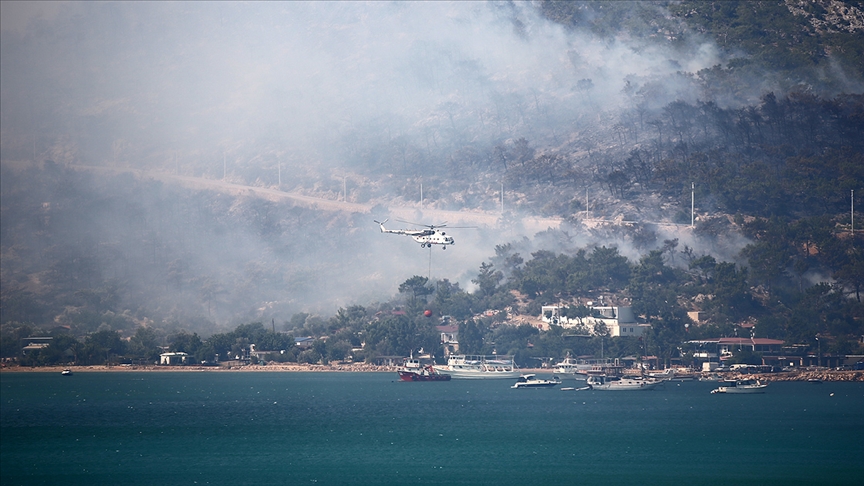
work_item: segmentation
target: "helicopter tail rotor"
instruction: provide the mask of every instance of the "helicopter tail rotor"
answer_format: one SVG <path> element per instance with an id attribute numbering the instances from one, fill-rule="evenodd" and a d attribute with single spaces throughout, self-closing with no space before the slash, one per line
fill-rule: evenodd
<path id="1" fill-rule="evenodd" d="M 385 223 L 390 219 L 388 218 L 382 221 L 372 220 L 376 223 L 379 224 L 381 232 L 385 232 L 384 223 Z"/>

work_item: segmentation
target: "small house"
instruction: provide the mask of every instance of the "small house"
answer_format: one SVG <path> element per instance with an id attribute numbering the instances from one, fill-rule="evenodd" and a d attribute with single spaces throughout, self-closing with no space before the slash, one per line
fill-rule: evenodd
<path id="1" fill-rule="evenodd" d="M 53 337 L 27 337 L 22 340 L 22 353 L 26 355 L 30 352 L 40 350 L 47 347 L 52 343 Z"/>
<path id="2" fill-rule="evenodd" d="M 160 354 L 160 365 L 179 365 L 190 364 L 193 358 L 184 352 L 169 352 Z"/>
<path id="3" fill-rule="evenodd" d="M 313 344 L 316 339 L 310 336 L 306 337 L 299 337 L 295 338 L 295 344 L 298 348 L 305 349 L 309 349 Z"/>

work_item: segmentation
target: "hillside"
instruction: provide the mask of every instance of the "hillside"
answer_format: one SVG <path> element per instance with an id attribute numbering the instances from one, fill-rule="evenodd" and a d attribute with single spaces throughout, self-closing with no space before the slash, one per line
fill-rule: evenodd
<path id="1" fill-rule="evenodd" d="M 390 4 L 162 5 L 67 3 L 40 7 L 3 4 L 3 16 L 22 20 L 2 31 L 2 109 L 0 113 L 0 247 L 4 354 L 10 337 L 31 332 L 68 333 L 81 340 L 96 332 L 115 332 L 127 339 L 143 328 L 156 331 L 162 344 L 179 331 L 218 335 L 246 322 L 278 323 L 279 328 L 335 336 L 349 348 L 394 306 L 452 316 L 490 342 L 504 343 L 531 355 L 559 356 L 572 345 L 523 330 L 509 338 L 493 328 L 505 315 L 537 317 L 541 304 L 584 301 L 602 295 L 629 303 L 656 328 L 650 342 L 668 354 L 685 336 L 685 311 L 703 311 L 708 323 L 694 334 L 729 334 L 754 322 L 760 335 L 813 346 L 817 334 L 827 336 L 836 353 L 854 350 L 861 331 L 862 235 L 852 230 L 851 195 L 864 193 L 864 27 L 861 2 L 550 2 L 506 4 L 426 3 L 402 7 Z M 422 250 L 409 238 L 380 234 L 372 219 L 478 227 L 451 231 L 458 243 L 446 252 Z M 634 343 L 617 343 L 618 351 L 632 354 Z M 472 320 L 489 309 L 497 317 Z"/>

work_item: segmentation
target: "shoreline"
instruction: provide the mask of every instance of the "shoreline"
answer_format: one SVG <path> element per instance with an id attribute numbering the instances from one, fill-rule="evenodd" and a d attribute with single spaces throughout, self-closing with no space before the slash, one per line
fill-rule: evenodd
<path id="1" fill-rule="evenodd" d="M 322 365 L 286 364 L 228 366 L 172 365 L 98 365 L 76 366 L 46 366 L 40 367 L 8 366 L 0 368 L 0 372 L 49 373 L 58 373 L 69 368 L 73 373 L 82 372 L 217 372 L 232 372 L 243 371 L 266 372 L 395 372 L 399 367 L 372 365 L 361 363 L 338 365 Z"/>
<path id="2" fill-rule="evenodd" d="M 187 372 L 299 372 L 303 373 L 316 372 L 363 372 L 394 373 L 401 367 L 358 363 L 328 365 L 292 364 L 245 365 L 241 366 L 201 366 L 197 365 L 181 366 L 151 365 L 132 365 L 50 366 L 40 367 L 4 366 L 0 369 L 0 373 L 59 373 L 65 369 L 70 369 L 73 373 L 106 372 L 164 372 L 168 373 Z M 756 379 L 766 382 L 797 381 L 846 382 L 864 382 L 864 371 L 807 370 L 789 372 L 756 374 L 731 373 L 723 375 L 723 379 Z M 547 374 L 555 374 L 551 369 L 525 368 L 519 370 L 524 373 Z"/>

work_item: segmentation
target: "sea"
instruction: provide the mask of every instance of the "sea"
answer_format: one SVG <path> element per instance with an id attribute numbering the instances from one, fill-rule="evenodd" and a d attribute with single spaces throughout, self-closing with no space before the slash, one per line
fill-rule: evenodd
<path id="1" fill-rule="evenodd" d="M 864 484 L 864 383 L 773 382 L 762 395 L 711 395 L 715 382 L 668 383 L 656 391 L 566 391 L 559 389 L 510 389 L 513 380 L 452 380 L 448 382 L 399 382 L 396 373 L 296 372 L 78 372 L 71 376 L 36 372 L 2 372 L 0 382 L 0 485 L 414 485 L 563 485 L 712 484 L 759 485 Z M 578 387 L 580 382 L 566 378 L 563 387 Z"/>

